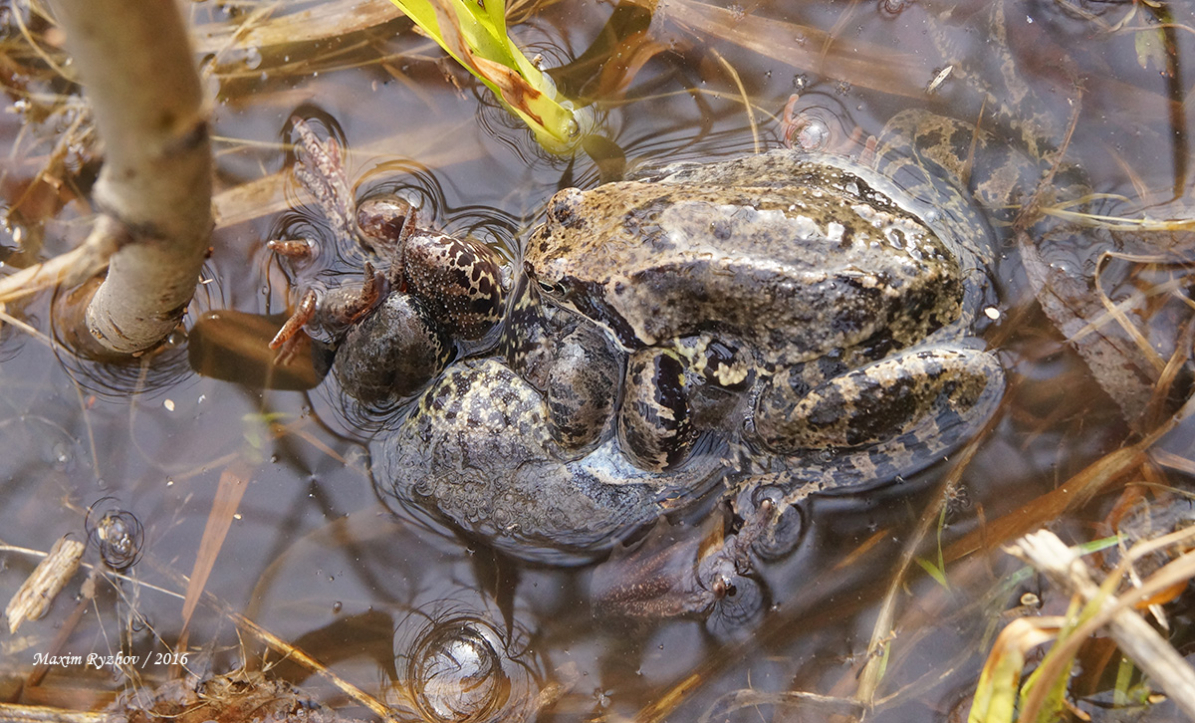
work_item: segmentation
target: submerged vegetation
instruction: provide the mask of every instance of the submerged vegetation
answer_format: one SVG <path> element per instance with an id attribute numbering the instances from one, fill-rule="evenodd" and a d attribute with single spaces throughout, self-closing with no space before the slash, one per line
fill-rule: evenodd
<path id="1" fill-rule="evenodd" d="M 1014 208 L 993 211 L 1013 239 L 997 272 L 1001 298 L 987 338 L 1012 380 L 1000 414 L 975 440 L 928 473 L 886 488 L 811 501 L 799 550 L 754 572 L 767 611 L 741 625 L 729 601 L 706 620 L 632 621 L 603 619 L 587 595 L 593 571 L 522 565 L 442 526 L 378 503 L 363 442 L 394 413 L 353 407 L 323 375 L 317 352 L 293 379 L 277 378 L 266 343 L 297 299 L 294 278 L 265 252 L 266 240 L 317 238 L 328 231 L 291 179 L 293 115 L 318 125 L 341 144 L 357 198 L 393 191 L 417 204 L 431 224 L 474 236 L 518 259 L 518 236 L 556 189 L 619 177 L 627 167 L 721 157 L 794 142 L 865 156 L 868 138 L 900 107 L 929 107 L 1015 137 L 1023 119 L 1006 118 L 977 87 L 997 69 L 966 53 L 944 68 L 919 49 L 939 2 L 719 5 L 689 0 L 620 3 L 397 1 L 423 31 L 386 2 L 193 2 L 190 22 L 214 116 L 216 240 L 187 320 L 162 348 L 120 368 L 79 360 L 62 347 L 50 299 L 96 267 L 71 249 L 84 235 L 101 154 L 52 13 L 33 0 L 0 6 L 0 81 L 8 98 L 0 126 L 9 160 L 0 171 L 0 256 L 11 273 L 0 280 L 0 436 L 7 450 L 0 471 L 0 601 L 16 597 L 28 578 L 52 578 L 20 599 L 48 601 L 8 615 L 12 634 L 0 640 L 0 717 L 21 720 L 249 720 L 264 713 L 287 719 L 787 720 L 808 714 L 875 720 L 1089 720 L 1105 714 L 1195 715 L 1189 654 L 1194 644 L 1192 512 L 1191 358 L 1195 327 L 1188 100 L 1180 71 L 1195 45 L 1189 7 L 1159 3 L 963 3 L 942 30 L 965 39 L 991 8 L 1004 7 L 1007 51 L 1055 124 L 1052 172 Z M 304 271 L 320 285 L 361 278 L 361 259 L 333 244 Z M 56 577 L 37 565 L 64 535 L 78 555 Z M 1094 190 L 1071 202 L 1053 197 L 1077 166 Z M 486 85 L 479 88 L 427 35 Z M 1034 227 L 1044 215 L 1059 221 L 1042 235 Z"/>

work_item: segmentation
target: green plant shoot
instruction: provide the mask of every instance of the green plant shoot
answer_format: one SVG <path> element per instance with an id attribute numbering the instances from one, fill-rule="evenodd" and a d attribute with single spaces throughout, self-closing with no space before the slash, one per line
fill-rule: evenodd
<path id="1" fill-rule="evenodd" d="M 493 91 L 508 109 L 519 116 L 533 131 L 539 143 L 552 152 L 565 152 L 579 140 L 589 126 L 589 114 L 574 108 L 571 101 L 559 98 L 553 81 L 528 60 L 509 38 L 506 29 L 504 0 L 390 0 L 454 58 Z"/>

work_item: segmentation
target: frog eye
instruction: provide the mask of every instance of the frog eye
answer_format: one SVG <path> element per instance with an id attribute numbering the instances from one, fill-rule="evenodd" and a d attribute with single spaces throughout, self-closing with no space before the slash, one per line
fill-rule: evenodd
<path id="1" fill-rule="evenodd" d="M 542 292 L 556 298 L 564 298 L 567 294 L 567 288 L 563 282 L 559 282 L 555 284 L 550 284 L 537 280 L 537 283 Z"/>

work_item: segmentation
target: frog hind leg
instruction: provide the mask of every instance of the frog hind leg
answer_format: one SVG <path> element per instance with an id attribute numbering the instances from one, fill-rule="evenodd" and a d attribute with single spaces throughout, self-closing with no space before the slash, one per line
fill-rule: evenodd
<path id="1" fill-rule="evenodd" d="M 781 455 L 801 457 L 798 476 L 804 479 L 804 494 L 855 484 L 878 484 L 917 472 L 943 457 L 973 434 L 995 411 L 1004 390 L 1004 372 L 997 359 L 986 351 L 964 347 L 932 346 L 912 349 L 830 379 L 805 392 L 795 372 L 777 374 L 760 394 L 754 419 L 756 432 L 764 445 Z"/>
<path id="2" fill-rule="evenodd" d="M 644 470 L 661 471 L 675 468 L 687 458 L 698 435 L 691 418 L 685 360 L 672 350 L 649 347 L 633 352 L 628 359 L 621 407 L 618 416 L 618 433 L 623 451 L 636 467 Z"/>
<path id="3" fill-rule="evenodd" d="M 609 421 L 613 416 L 616 393 L 621 380 L 621 370 L 616 353 L 606 336 L 591 324 L 581 324 L 561 340 L 554 350 L 552 364 L 547 376 L 546 393 L 549 415 L 549 431 L 552 437 L 564 450 L 577 456 L 592 449 L 601 441 Z"/>

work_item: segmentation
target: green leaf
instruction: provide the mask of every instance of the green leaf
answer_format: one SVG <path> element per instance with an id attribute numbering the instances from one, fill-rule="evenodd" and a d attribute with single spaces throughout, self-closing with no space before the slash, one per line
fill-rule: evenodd
<path id="1" fill-rule="evenodd" d="M 1013 723 L 1017 708 L 1018 690 L 1028 651 L 1052 639 L 1054 634 L 1030 619 L 1020 618 L 1009 622 L 997 637 L 980 674 L 968 715 L 968 723 Z"/>
<path id="2" fill-rule="evenodd" d="M 493 91 L 507 109 L 519 116 L 532 130 L 541 145 L 552 152 L 564 152 L 570 149 L 588 132 L 592 117 L 588 110 L 575 108 L 573 102 L 559 96 L 552 80 L 527 59 L 506 33 L 505 4 L 502 0 L 390 0 L 414 21 L 447 52 Z"/>
<path id="3" fill-rule="evenodd" d="M 939 513 L 937 528 L 937 564 L 923 558 L 915 558 L 916 563 L 946 590 L 951 590 L 945 573 L 945 565 L 941 541 L 941 535 L 945 525 L 946 506 L 943 505 Z"/>
<path id="4" fill-rule="evenodd" d="M 1154 30 L 1139 30 L 1135 36 L 1135 47 L 1138 63 L 1142 69 L 1147 69 L 1151 63 L 1159 70 L 1165 70 L 1167 66 L 1165 54 L 1165 37 L 1161 28 Z"/>
<path id="5" fill-rule="evenodd" d="M 968 716 L 968 723 L 1013 723 L 1017 694 L 1017 688 L 1024 665 L 1024 656 L 1015 652 L 999 659 L 995 666 L 983 668 L 979 679 Z"/>
<path id="6" fill-rule="evenodd" d="M 950 589 L 944 570 L 939 566 L 923 558 L 917 557 L 915 560 L 917 564 L 946 590 Z"/>

